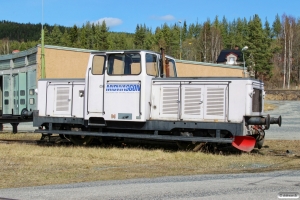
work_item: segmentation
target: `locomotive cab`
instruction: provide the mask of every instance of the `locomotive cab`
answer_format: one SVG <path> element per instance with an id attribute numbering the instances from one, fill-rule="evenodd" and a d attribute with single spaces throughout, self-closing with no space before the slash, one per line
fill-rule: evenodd
<path id="1" fill-rule="evenodd" d="M 122 51 L 118 52 L 96 53 L 90 57 L 88 69 L 86 75 L 87 84 L 85 91 L 85 108 L 84 119 L 88 121 L 89 125 L 100 124 L 107 120 L 114 121 L 131 121 L 144 122 L 149 119 L 150 111 L 151 80 L 156 77 L 160 77 L 162 70 L 160 70 L 161 56 L 160 54 L 150 51 Z M 176 77 L 176 68 L 174 59 L 170 57 L 167 57 L 165 62 L 168 62 L 168 77 Z"/>

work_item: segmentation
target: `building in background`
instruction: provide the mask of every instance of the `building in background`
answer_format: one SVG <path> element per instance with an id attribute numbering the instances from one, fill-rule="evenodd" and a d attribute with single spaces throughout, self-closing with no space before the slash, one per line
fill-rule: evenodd
<path id="1" fill-rule="evenodd" d="M 32 121 L 21 116 L 22 112 L 35 110 L 37 107 L 37 101 L 35 89 L 37 88 L 37 82 L 41 77 L 41 47 L 39 46 L 23 51 L 15 51 L 11 54 L 0 56 L 0 124 L 9 123 L 13 126 L 13 132 L 17 132 L 17 127 L 20 122 Z M 91 50 L 45 45 L 45 52 L 46 78 L 84 78 L 90 52 L 93 50 Z"/>
<path id="2" fill-rule="evenodd" d="M 217 63 L 219 64 L 234 65 L 243 65 L 243 58 L 242 51 L 237 48 L 233 49 L 227 50 L 222 50 L 219 55 L 217 59 Z"/>
<path id="3" fill-rule="evenodd" d="M 193 61 L 181 60 L 176 60 L 176 67 L 178 76 L 185 77 L 243 77 L 243 67 L 236 65 L 217 64 L 213 63 L 197 62 Z"/>

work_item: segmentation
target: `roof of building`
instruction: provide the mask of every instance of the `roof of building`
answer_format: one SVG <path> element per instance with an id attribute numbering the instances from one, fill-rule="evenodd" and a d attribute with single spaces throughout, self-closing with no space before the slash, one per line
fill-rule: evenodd
<path id="1" fill-rule="evenodd" d="M 11 59 L 21 58 L 22 57 L 34 55 L 37 53 L 37 48 L 41 48 L 41 45 L 37 45 L 37 46 L 27 50 L 5 55 L 0 55 L 0 70 L 4 69 L 9 68 L 9 63 Z M 214 67 L 231 68 L 240 68 L 240 66 L 229 65 L 212 63 L 183 60 L 176 59 L 175 58 L 176 62 L 183 63 L 208 66 Z M 77 48 L 66 47 L 50 45 L 45 45 L 45 48 L 69 51 L 84 52 L 86 53 L 99 52 L 99 50 L 93 50 Z M 238 57 L 238 61 L 241 56 L 242 56 L 242 52 L 239 50 L 222 50 L 218 58 L 217 63 L 222 63 L 226 62 L 226 56 L 231 53 L 235 53 Z M 31 58 L 32 62 L 36 62 L 33 59 L 35 58 L 36 60 L 36 56 Z"/>
<path id="2" fill-rule="evenodd" d="M 185 60 L 181 60 L 175 59 L 176 63 L 183 63 L 197 65 L 207 66 L 214 67 L 228 68 L 237 69 L 241 69 L 243 68 L 239 65 L 233 65 L 219 64 L 213 63 L 203 62 L 193 61 Z"/>
<path id="3" fill-rule="evenodd" d="M 222 63 L 227 61 L 226 57 L 230 54 L 231 54 L 231 53 L 236 55 L 237 56 L 237 60 L 242 60 L 242 51 L 240 50 L 231 49 L 229 50 L 222 50 L 219 55 L 217 59 L 217 63 Z"/>

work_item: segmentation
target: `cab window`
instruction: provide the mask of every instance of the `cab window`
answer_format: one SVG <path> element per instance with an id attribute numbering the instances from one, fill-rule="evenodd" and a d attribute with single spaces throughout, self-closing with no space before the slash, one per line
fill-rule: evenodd
<path id="1" fill-rule="evenodd" d="M 157 56 L 153 54 L 148 54 L 147 52 L 146 57 L 146 73 L 151 76 L 158 76 L 158 67 Z"/>
<path id="2" fill-rule="evenodd" d="M 105 61 L 105 56 L 97 56 L 99 55 L 93 57 L 92 73 L 92 74 L 97 75 L 102 75 L 104 70 L 102 69 L 104 69 Z"/>
<path id="3" fill-rule="evenodd" d="M 168 59 L 169 67 L 169 77 L 176 77 L 176 68 L 175 61 L 172 59 L 170 59 L 166 58 Z"/>
<path id="4" fill-rule="evenodd" d="M 137 75 L 141 73 L 141 59 L 140 54 L 136 53 L 127 53 L 123 54 L 113 54 L 109 55 L 108 60 L 108 72 L 107 70 L 108 75 Z"/>

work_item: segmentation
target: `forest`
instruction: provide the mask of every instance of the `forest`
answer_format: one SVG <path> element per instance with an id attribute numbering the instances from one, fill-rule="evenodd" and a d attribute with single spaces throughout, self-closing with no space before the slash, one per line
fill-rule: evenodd
<path id="1" fill-rule="evenodd" d="M 267 19 L 262 21 L 258 15 L 254 15 L 250 19 L 240 18 L 228 21 L 225 16 L 220 20 L 217 15 L 213 20 L 208 19 L 202 23 L 198 22 L 189 24 L 185 21 L 172 24 L 165 23 L 153 30 L 145 24 L 137 24 L 134 33 L 116 32 L 111 32 L 104 21 L 100 24 L 96 24 L 87 22 L 80 27 L 76 25 L 72 27 L 66 27 L 58 25 L 52 25 L 44 24 L 43 26 L 45 33 L 45 44 L 97 50 L 145 49 L 150 50 L 157 51 L 161 48 L 165 49 L 167 54 L 179 59 L 203 62 L 216 63 L 217 58 L 222 49 L 232 49 L 237 48 L 241 49 L 245 46 L 248 46 L 248 50 L 244 52 L 245 64 L 248 70 L 254 73 L 255 77 L 265 82 L 265 86 L 269 89 L 273 88 L 280 89 L 294 89 L 300 87 L 300 19 L 285 14 L 281 16 L 277 14 L 270 24 Z M 9 54 L 16 49 L 21 51 L 34 47 L 40 43 L 42 24 L 25 24 L 7 21 L 0 21 L 0 22 L 0 55 Z"/>

